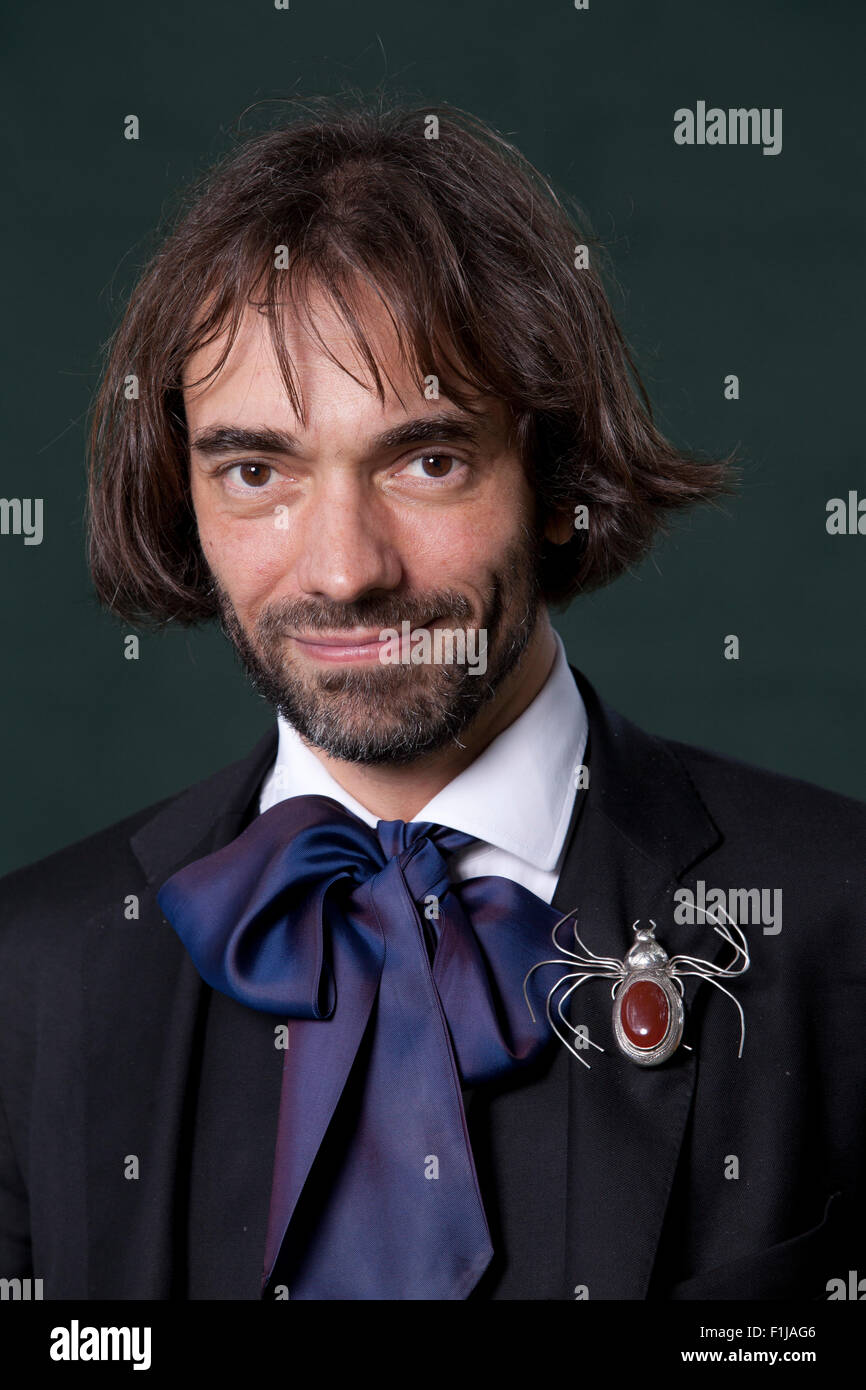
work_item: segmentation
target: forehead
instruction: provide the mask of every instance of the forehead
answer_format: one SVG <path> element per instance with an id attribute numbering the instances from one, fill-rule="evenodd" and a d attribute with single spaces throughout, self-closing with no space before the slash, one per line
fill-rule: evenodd
<path id="1" fill-rule="evenodd" d="M 228 329 L 187 359 L 183 373 L 184 399 L 189 427 L 199 428 L 213 422 L 281 421 L 297 434 L 305 432 L 317 434 L 350 420 L 353 428 L 375 427 L 406 417 L 441 413 L 444 402 L 451 412 L 460 410 L 430 376 L 424 377 L 404 358 L 395 324 L 381 298 L 370 289 L 361 294 L 362 314 L 358 324 L 377 365 L 384 394 L 380 401 L 369 365 L 354 334 L 329 299 L 320 292 L 312 295 L 303 310 L 286 304 L 279 323 L 280 335 L 291 365 L 303 415 L 295 410 L 280 368 L 268 316 L 251 304 L 246 305 L 236 337 L 223 365 L 211 376 L 228 344 Z M 510 418 L 504 402 L 491 396 L 473 392 L 471 403 L 476 430 L 499 440 L 508 433 Z"/>

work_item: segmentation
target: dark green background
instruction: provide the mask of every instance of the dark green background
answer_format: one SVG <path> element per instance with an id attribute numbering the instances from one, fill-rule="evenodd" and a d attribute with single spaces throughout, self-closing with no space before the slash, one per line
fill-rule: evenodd
<path id="1" fill-rule="evenodd" d="M 570 655 L 609 701 L 645 727 L 865 798 L 863 588 L 866 537 L 826 535 L 825 502 L 866 484 L 862 460 L 864 261 L 862 4 L 593 0 L 586 13 L 564 0 L 407 5 L 404 0 L 293 0 L 285 13 L 266 0 L 100 3 L 23 5 L 6 21 L 4 134 L 9 202 L 4 263 L 10 289 L 2 375 L 8 393 L 0 497 L 43 496 L 46 533 L 41 547 L 1 536 L 4 795 L 0 871 L 34 859 L 208 774 L 248 750 L 273 716 L 251 693 L 220 634 L 207 629 L 143 637 L 139 662 L 123 660 L 124 626 L 98 610 L 89 586 L 83 547 L 84 426 L 101 350 L 161 217 L 182 183 L 224 149 L 243 110 L 264 99 L 337 91 L 349 83 L 431 103 L 448 99 L 506 131 L 558 188 L 576 197 L 609 247 L 621 293 L 613 298 L 664 429 L 678 444 L 713 453 L 740 446 L 746 479 L 737 500 L 686 518 L 638 572 L 555 618 Z M 673 141 L 673 111 L 701 99 L 718 106 L 783 107 L 783 151 L 772 158 L 756 147 L 680 148 Z M 722 659 L 726 633 L 741 637 L 740 662 Z M 723 400 L 723 376 L 740 375 L 741 400 Z M 122 138 L 127 113 L 141 118 L 141 140 Z"/>

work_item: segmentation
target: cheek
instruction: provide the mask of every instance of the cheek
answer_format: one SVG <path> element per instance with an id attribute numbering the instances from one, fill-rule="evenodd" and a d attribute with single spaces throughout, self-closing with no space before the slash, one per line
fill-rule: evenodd
<path id="1" fill-rule="evenodd" d="M 418 587 L 447 584 L 449 579 L 480 588 L 488 584 L 490 572 L 496 569 L 519 535 L 523 517 L 517 506 L 517 498 L 499 495 L 467 510 L 457 508 L 405 524 L 401 530 L 399 545 L 407 578 Z"/>
<path id="2" fill-rule="evenodd" d="M 198 531 L 200 543 L 208 565 L 237 608 L 242 609 L 251 601 L 264 594 L 281 578 L 285 577 L 287 565 L 287 548 L 286 531 L 277 529 L 274 519 L 242 520 L 211 515 L 203 511 L 198 514 Z"/>

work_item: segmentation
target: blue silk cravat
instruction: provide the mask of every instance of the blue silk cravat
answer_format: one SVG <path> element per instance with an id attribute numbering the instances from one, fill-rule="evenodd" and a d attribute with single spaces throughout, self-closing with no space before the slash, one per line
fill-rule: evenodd
<path id="1" fill-rule="evenodd" d="M 466 1299 L 493 1256 L 464 1114 L 461 1085 L 475 1086 L 535 1060 L 552 1037 L 537 971 L 528 984 L 535 1022 L 524 999 L 524 980 L 531 967 L 551 954 L 550 933 L 560 914 L 527 889 L 503 877 L 486 876 L 451 885 L 446 865 L 450 854 L 474 841 L 466 834 L 427 822 L 379 821 L 374 830 L 332 798 L 306 795 L 285 799 L 255 819 L 234 842 L 175 873 L 161 888 L 157 899 L 206 983 L 244 1004 L 289 1019 L 264 1270 L 267 1283 L 279 1256 L 291 1299 Z"/>

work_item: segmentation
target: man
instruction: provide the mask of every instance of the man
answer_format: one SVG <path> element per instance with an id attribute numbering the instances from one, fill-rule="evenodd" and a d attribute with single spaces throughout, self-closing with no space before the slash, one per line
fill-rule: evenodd
<path id="1" fill-rule="evenodd" d="M 97 593 L 126 619 L 194 622 L 217 616 L 279 723 L 244 759 L 195 787 L 7 878 L 2 885 L 0 1275 L 42 1278 L 47 1298 L 660 1299 L 822 1297 L 863 1262 L 863 1059 L 856 1044 L 862 994 L 863 807 L 848 799 L 644 732 L 608 708 L 567 659 L 547 609 L 610 580 L 645 553 L 665 511 L 713 498 L 726 484 L 726 466 L 683 457 L 659 435 L 629 376 L 630 361 L 581 238 L 545 184 L 506 143 L 460 112 L 342 109 L 251 140 L 208 181 L 140 281 L 114 342 L 94 420 L 90 559 Z M 749 915 L 763 893 L 784 914 Z"/>

